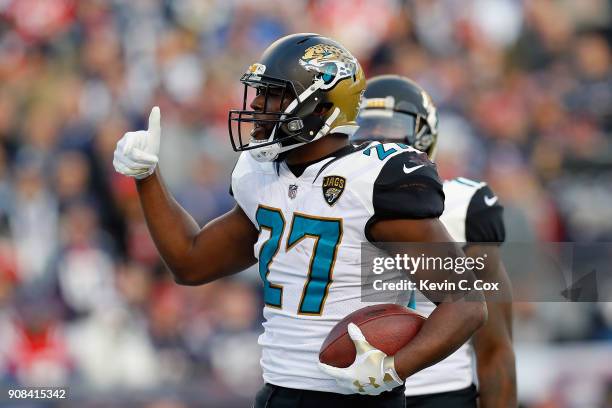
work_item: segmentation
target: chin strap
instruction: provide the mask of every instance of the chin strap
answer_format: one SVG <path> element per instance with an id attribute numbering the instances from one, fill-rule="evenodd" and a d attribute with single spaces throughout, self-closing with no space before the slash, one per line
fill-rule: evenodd
<path id="1" fill-rule="evenodd" d="M 315 79 L 312 85 L 308 87 L 305 91 L 298 95 L 296 99 L 291 102 L 284 111 L 282 116 L 278 120 L 282 120 L 286 119 L 286 115 L 293 113 L 299 104 L 303 102 L 307 99 L 324 85 L 324 81 L 321 79 Z M 277 123 L 272 131 L 270 136 L 267 141 L 273 141 L 275 136 L 279 125 Z"/>
<path id="2" fill-rule="evenodd" d="M 340 113 L 340 108 L 336 107 L 319 131 L 311 141 L 312 142 L 317 140 L 329 133 L 332 123 L 336 120 Z"/>
<path id="3" fill-rule="evenodd" d="M 278 143 L 263 147 L 254 149 L 251 150 L 251 154 L 256 160 L 261 162 L 272 161 L 279 157 L 278 155 L 285 152 L 302 146 L 308 143 L 314 142 L 329 133 L 332 123 L 336 120 L 340 113 L 340 109 L 336 107 L 314 138 L 308 142 L 303 142 L 294 144 L 287 146 L 282 146 Z M 270 141 L 274 136 L 274 131 L 268 140 L 261 141 L 251 140 L 250 143 L 262 143 Z"/>

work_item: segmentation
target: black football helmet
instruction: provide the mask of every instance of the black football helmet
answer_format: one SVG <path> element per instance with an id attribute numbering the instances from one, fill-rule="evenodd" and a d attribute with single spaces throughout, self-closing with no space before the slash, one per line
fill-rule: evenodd
<path id="1" fill-rule="evenodd" d="M 437 111 L 429 94 L 413 81 L 408 78 L 396 75 L 381 75 L 368 80 L 358 119 L 359 130 L 351 138 L 351 142 L 360 143 L 364 141 L 373 140 L 384 142 L 398 142 L 406 144 L 426 153 L 433 160 L 437 143 L 438 129 L 438 122 Z"/>
<path id="2" fill-rule="evenodd" d="M 286 36 L 276 41 L 266 49 L 258 62 L 251 65 L 240 80 L 244 85 L 244 92 L 242 109 L 229 110 L 228 123 L 231 143 L 235 152 L 249 150 L 257 161 L 276 161 L 282 153 L 318 139 L 330 133 L 343 133 L 351 136 L 357 129 L 356 119 L 362 94 L 365 88 L 365 76 L 357 60 L 339 43 L 317 34 L 303 33 Z M 242 133 L 244 123 L 263 125 L 269 129 L 265 139 L 245 138 Z M 263 110 L 248 110 L 249 90 L 255 90 L 257 95 L 264 94 Z M 268 111 L 268 94 L 281 95 L 281 103 L 291 101 L 284 110 Z"/>

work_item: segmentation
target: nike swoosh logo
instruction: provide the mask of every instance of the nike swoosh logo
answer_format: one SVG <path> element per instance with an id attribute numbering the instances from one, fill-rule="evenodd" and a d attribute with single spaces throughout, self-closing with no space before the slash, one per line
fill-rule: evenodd
<path id="1" fill-rule="evenodd" d="M 498 201 L 498 197 L 497 196 L 491 197 L 489 197 L 485 195 L 484 198 L 484 200 L 487 206 L 492 206 Z"/>
<path id="2" fill-rule="evenodd" d="M 425 165 L 419 165 L 408 168 L 407 168 L 405 164 L 404 163 L 403 168 L 404 173 L 408 174 L 424 166 Z"/>

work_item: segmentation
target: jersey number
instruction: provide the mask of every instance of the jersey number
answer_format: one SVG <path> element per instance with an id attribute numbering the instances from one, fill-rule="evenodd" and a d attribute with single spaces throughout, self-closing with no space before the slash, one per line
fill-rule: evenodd
<path id="1" fill-rule="evenodd" d="M 338 246 L 342 236 L 342 220 L 333 218 L 321 218 L 298 213 L 294 213 L 286 244 L 285 251 L 289 251 L 304 239 L 309 238 L 314 239 L 314 244 L 306 280 L 302 292 L 298 313 L 303 314 L 317 315 L 321 314 L 332 278 L 333 270 Z M 280 243 L 286 223 L 282 212 L 278 209 L 263 206 L 259 206 L 255 216 L 261 231 L 265 229 L 270 232 L 270 237 L 262 245 L 259 256 L 259 272 L 264 284 L 264 302 L 269 306 L 282 308 L 282 286 L 270 283 L 267 279 L 273 259 L 280 249 Z"/>
<path id="2" fill-rule="evenodd" d="M 385 149 L 385 146 L 382 144 L 377 144 L 369 147 L 363 151 L 363 154 L 367 156 L 371 155 L 372 150 L 376 150 L 377 155 L 379 160 L 384 160 L 390 155 L 398 151 L 394 148 Z M 402 143 L 395 143 L 401 150 L 406 150 L 411 148 L 407 145 Z"/>

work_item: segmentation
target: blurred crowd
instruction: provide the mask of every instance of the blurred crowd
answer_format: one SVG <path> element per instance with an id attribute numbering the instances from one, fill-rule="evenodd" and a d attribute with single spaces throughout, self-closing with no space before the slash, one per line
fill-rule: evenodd
<path id="1" fill-rule="evenodd" d="M 444 178 L 462 176 L 487 180 L 505 205 L 509 241 L 607 241 L 612 235 L 612 0 L 297 0 L 283 3 L 270 0 L 44 0 L 0 0 L 0 384 L 68 384 L 94 392 L 123 389 L 155 390 L 160 387 L 210 389 L 208 396 L 250 398 L 260 384 L 257 335 L 261 329 L 261 300 L 254 272 L 202 287 L 177 287 L 159 259 L 144 222 L 133 181 L 115 173 L 111 164 L 116 141 L 127 131 L 145 128 L 149 108 L 159 104 L 162 114 L 161 170 L 170 190 L 201 225 L 232 207 L 233 201 L 227 190 L 236 155 L 230 148 L 227 133 L 227 110 L 242 104 L 241 74 L 275 38 L 294 32 L 316 32 L 336 38 L 358 57 L 368 76 L 392 72 L 412 77 L 430 92 L 440 111 L 439 171 Z M 612 339 L 612 308 L 589 304 L 558 313 L 558 305 L 524 304 L 517 307 L 517 337 L 541 342 Z M 170 395 L 167 406 L 184 406 Z"/>

